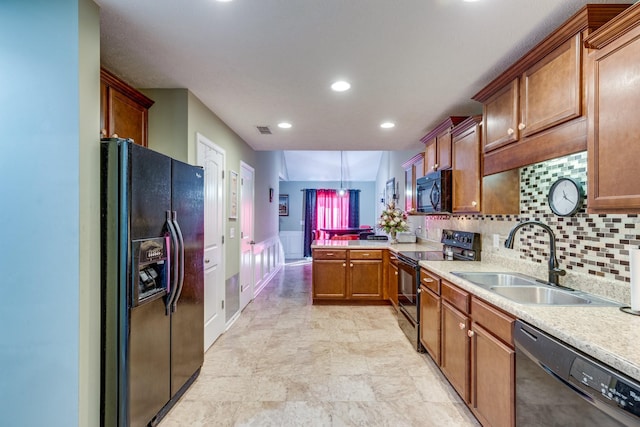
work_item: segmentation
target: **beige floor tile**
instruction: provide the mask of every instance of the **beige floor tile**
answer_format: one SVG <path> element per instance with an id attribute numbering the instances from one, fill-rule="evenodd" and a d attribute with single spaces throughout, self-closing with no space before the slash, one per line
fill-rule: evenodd
<path id="1" fill-rule="evenodd" d="M 415 351 L 398 327 L 394 310 L 388 306 L 311 306 L 310 285 L 310 264 L 283 269 L 206 353 L 200 376 L 161 423 L 159 427 L 204 426 L 365 426 L 369 427 L 440 426 L 478 426 L 477 422 L 430 358 Z"/>

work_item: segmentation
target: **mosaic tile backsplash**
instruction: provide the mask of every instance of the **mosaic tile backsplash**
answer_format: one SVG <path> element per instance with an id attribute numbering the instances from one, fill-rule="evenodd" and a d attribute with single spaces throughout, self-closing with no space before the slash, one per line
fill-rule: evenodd
<path id="1" fill-rule="evenodd" d="M 479 232 L 483 235 L 483 253 L 493 247 L 492 235 L 500 234 L 500 247 L 511 228 L 521 221 L 536 220 L 545 223 L 553 229 L 557 239 L 558 257 L 561 267 L 570 272 L 582 273 L 604 279 L 617 281 L 622 284 L 630 281 L 629 260 L 629 248 L 640 246 L 640 217 L 636 214 L 586 214 L 587 170 L 587 153 L 583 152 L 525 167 L 520 170 L 521 183 L 520 188 L 520 215 L 461 215 L 429 217 L 422 217 L 426 231 L 426 238 L 437 239 L 441 229 L 448 228 Z M 585 192 L 584 204 L 578 213 L 571 217 L 559 217 L 552 213 L 547 202 L 548 190 L 557 178 L 569 176 L 581 183 Z M 515 248 L 518 258 L 546 265 L 548 258 L 549 246 L 547 233 L 539 227 L 532 226 L 521 229 L 516 237 Z"/>

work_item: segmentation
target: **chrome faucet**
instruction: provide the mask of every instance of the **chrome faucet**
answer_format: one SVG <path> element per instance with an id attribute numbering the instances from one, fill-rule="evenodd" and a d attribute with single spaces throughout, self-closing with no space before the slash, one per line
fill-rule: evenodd
<path id="1" fill-rule="evenodd" d="M 559 264 L 556 255 L 556 240 L 555 235 L 550 227 L 543 223 L 536 221 L 525 221 L 515 226 L 510 232 L 504 244 L 505 248 L 513 249 L 514 239 L 515 235 L 519 229 L 527 225 L 537 225 L 546 231 L 549 235 L 549 241 L 548 282 L 557 286 L 559 286 L 559 276 L 564 276 L 567 272 L 564 270 L 559 268 Z"/>

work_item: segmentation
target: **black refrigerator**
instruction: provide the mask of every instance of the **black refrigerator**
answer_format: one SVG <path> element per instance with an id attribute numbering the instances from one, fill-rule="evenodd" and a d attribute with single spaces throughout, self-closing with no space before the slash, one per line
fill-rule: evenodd
<path id="1" fill-rule="evenodd" d="M 101 408 L 101 426 L 144 426 L 156 424 L 195 380 L 203 363 L 204 315 L 203 251 L 204 245 L 204 173 L 202 168 L 186 164 L 123 139 L 107 138 L 101 141 L 101 240 L 102 260 L 101 307 L 102 311 Z"/>

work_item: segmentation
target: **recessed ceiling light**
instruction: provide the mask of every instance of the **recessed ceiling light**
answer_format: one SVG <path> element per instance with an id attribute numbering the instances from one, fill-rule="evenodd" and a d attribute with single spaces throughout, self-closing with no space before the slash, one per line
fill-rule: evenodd
<path id="1" fill-rule="evenodd" d="M 465 2 L 476 2 L 480 0 L 478 0 L 462 0 Z"/>
<path id="2" fill-rule="evenodd" d="M 284 129 L 288 129 L 292 127 L 292 124 L 287 122 L 282 122 L 277 125 L 280 128 Z"/>
<path id="3" fill-rule="evenodd" d="M 335 81 L 331 86 L 332 90 L 340 92 L 344 91 L 349 90 L 351 86 L 349 82 L 343 81 Z"/>
<path id="4" fill-rule="evenodd" d="M 385 129 L 389 129 L 395 127 L 395 123 L 391 122 L 384 122 L 380 124 L 380 127 Z"/>
<path id="5" fill-rule="evenodd" d="M 231 0 L 216 0 L 219 2 L 229 2 L 233 0 Z"/>

